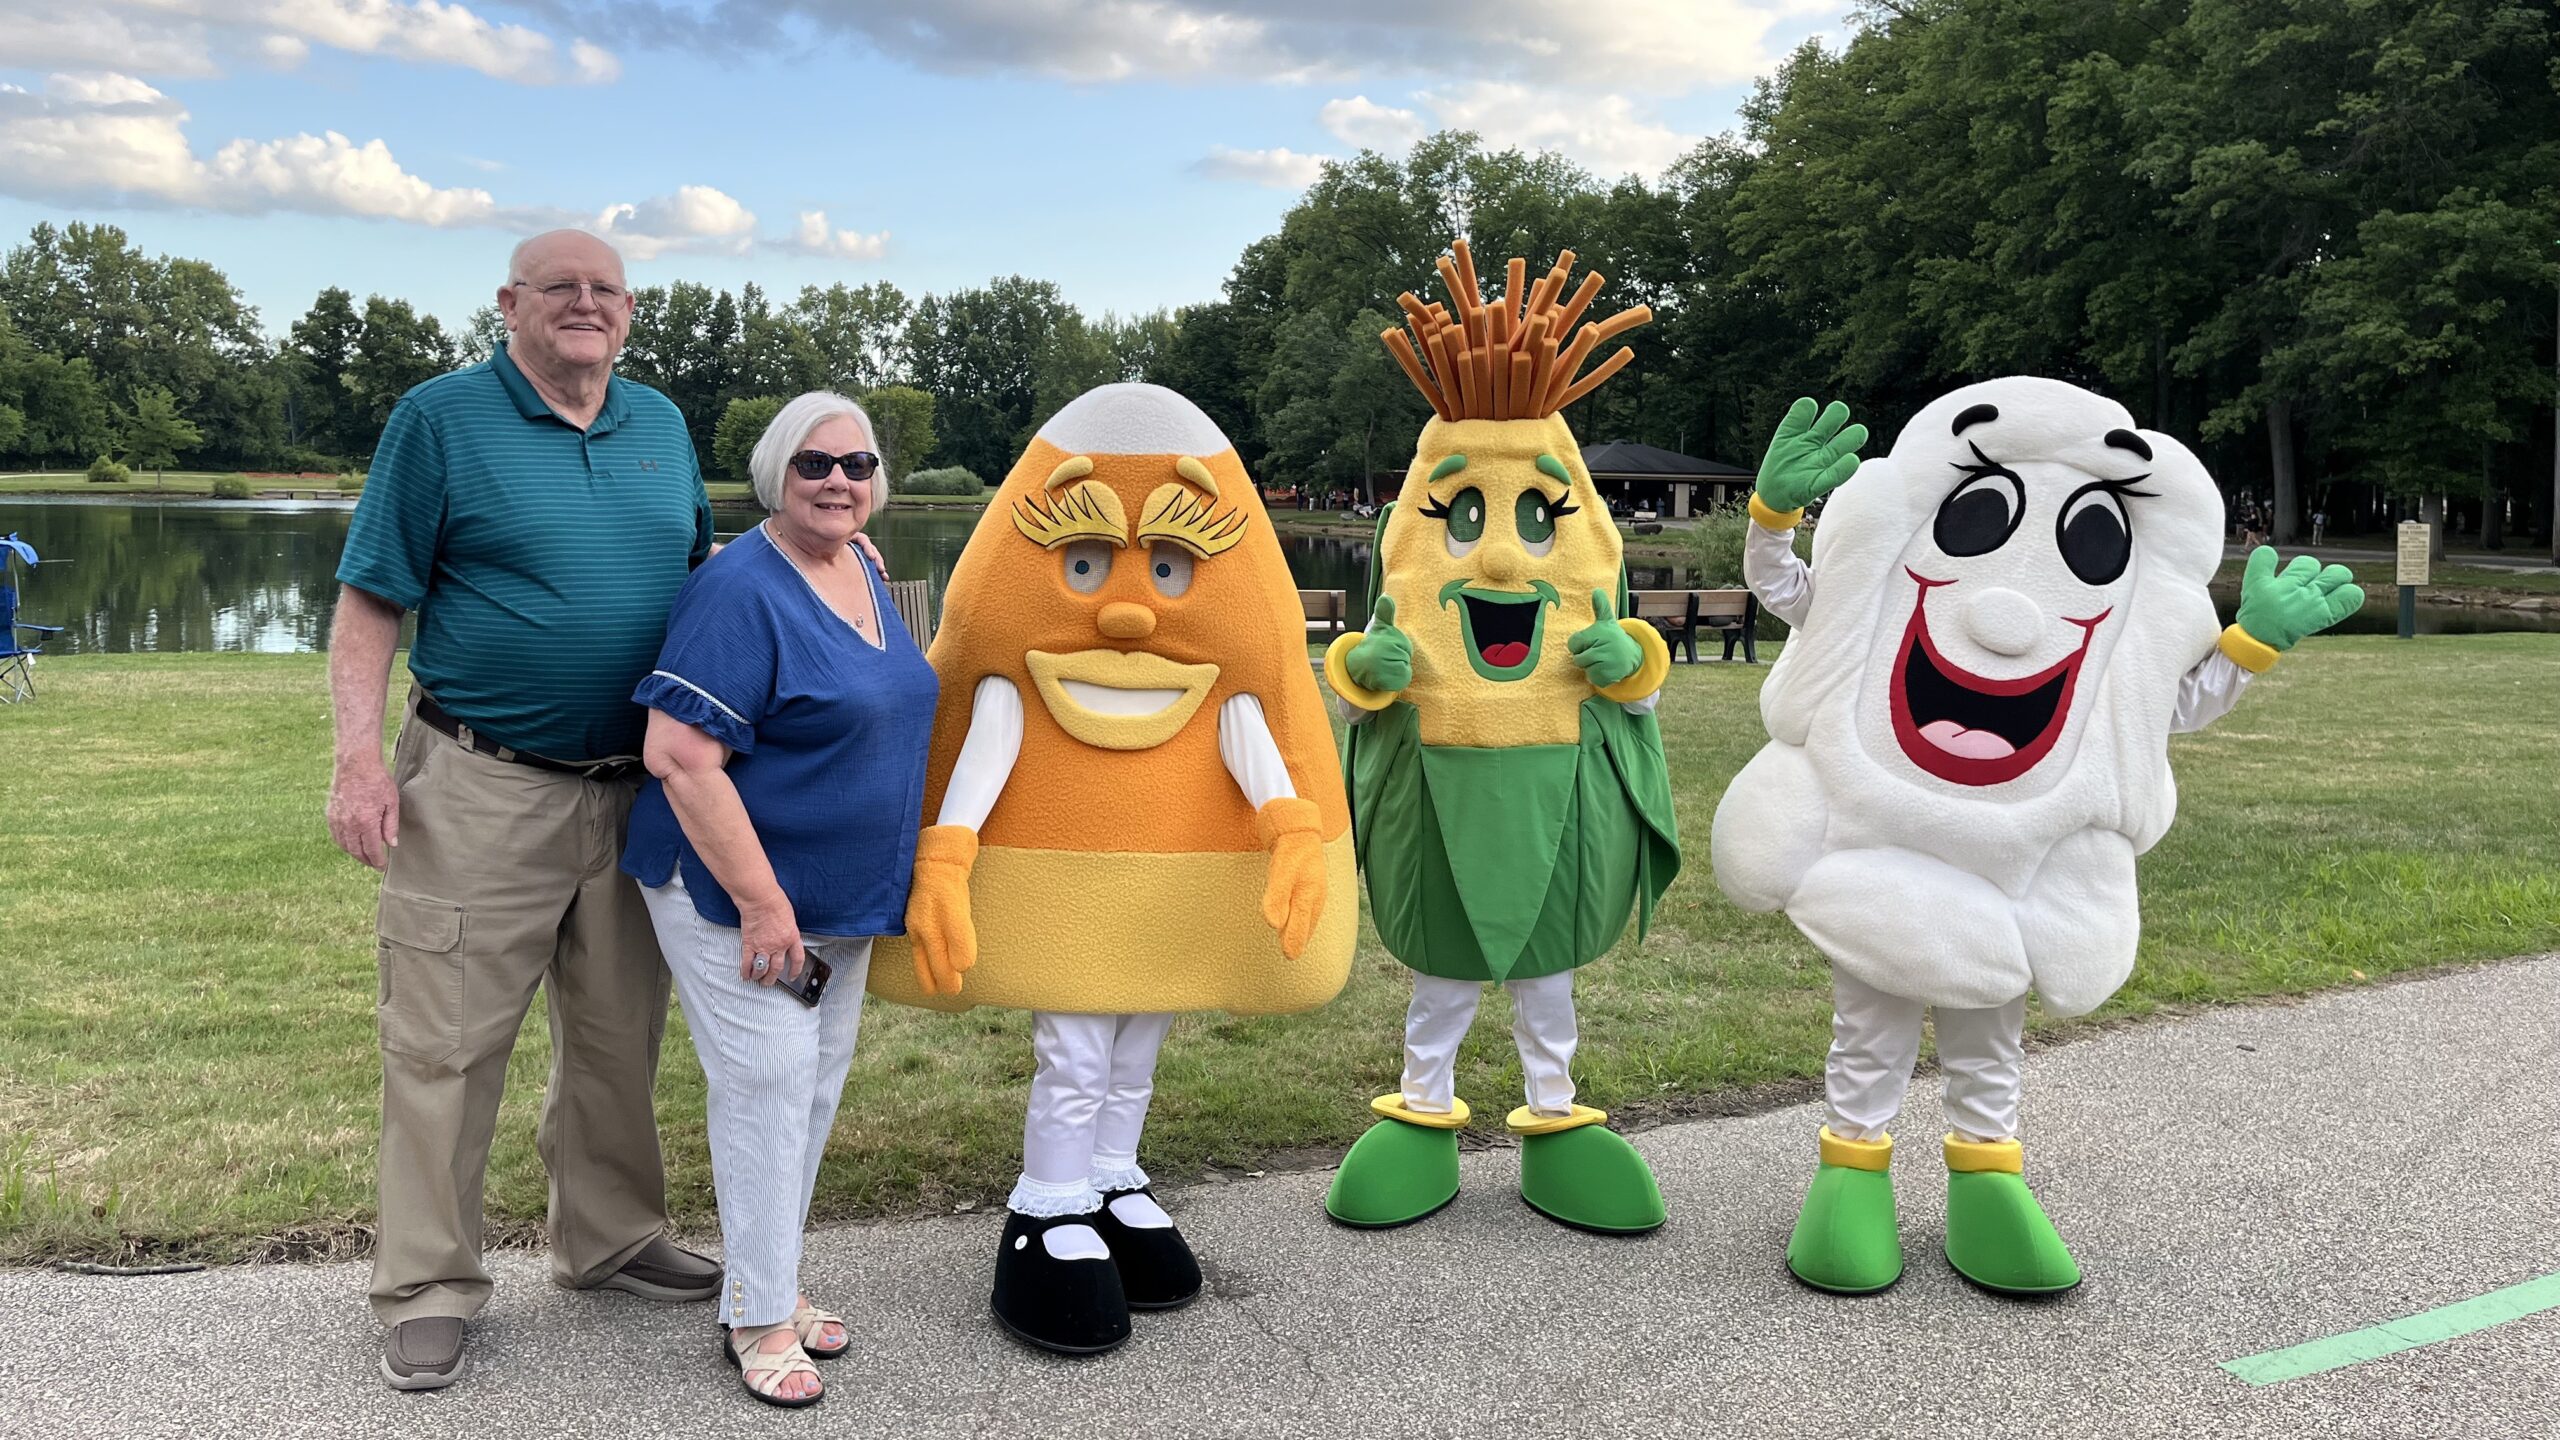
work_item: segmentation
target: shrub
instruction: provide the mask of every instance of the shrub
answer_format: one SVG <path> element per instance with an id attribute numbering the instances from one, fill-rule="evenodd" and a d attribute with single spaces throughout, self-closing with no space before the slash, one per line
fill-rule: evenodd
<path id="1" fill-rule="evenodd" d="M 1703 513 L 1689 533 L 1696 588 L 1737 588 L 1743 586 L 1743 551 L 1748 529 L 1754 522 L 1749 517 L 1747 501 L 1735 501 Z M 1813 523 L 1800 524 L 1793 537 L 1797 554 L 1809 558 Z"/>
<path id="2" fill-rule="evenodd" d="M 366 483 L 368 472 L 361 470 L 347 470 L 337 476 L 337 488 L 342 492 L 361 492 Z"/>
<path id="3" fill-rule="evenodd" d="M 129 467 L 106 456 L 101 455 L 87 469 L 86 476 L 88 483 L 103 483 L 122 484 L 130 482 L 132 477 Z"/>
<path id="4" fill-rule="evenodd" d="M 983 481 L 972 471 L 960 465 L 916 471 L 908 475 L 900 489 L 909 494 L 972 496 L 980 494 L 984 488 Z"/>
<path id="5" fill-rule="evenodd" d="M 245 499 L 251 496 L 251 488 L 247 479 L 237 475 L 226 475 L 215 478 L 212 484 L 212 493 L 216 498 Z"/>
<path id="6" fill-rule="evenodd" d="M 278 468 L 287 474 L 300 475 L 320 475 L 337 473 L 347 469 L 346 462 L 342 457 L 330 455 L 307 446 L 289 445 L 280 450 Z"/>

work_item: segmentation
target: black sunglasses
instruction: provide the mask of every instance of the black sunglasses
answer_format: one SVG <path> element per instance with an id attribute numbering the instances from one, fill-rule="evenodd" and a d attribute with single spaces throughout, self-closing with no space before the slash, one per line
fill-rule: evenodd
<path id="1" fill-rule="evenodd" d="M 814 481 L 824 479 L 832 469 L 841 465 L 848 479 L 857 483 L 866 482 L 876 474 L 881 460 L 877 454 L 865 451 L 850 452 L 839 456 L 813 449 L 797 452 L 790 457 L 790 465 L 801 478 Z"/>

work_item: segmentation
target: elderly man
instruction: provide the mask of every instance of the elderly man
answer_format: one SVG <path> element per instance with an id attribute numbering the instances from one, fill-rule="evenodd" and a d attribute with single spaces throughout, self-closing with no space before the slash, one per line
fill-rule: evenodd
<path id="1" fill-rule="evenodd" d="M 327 817 L 337 845 L 385 874 L 379 900 L 378 1022 L 383 1073 L 378 1232 L 370 1302 L 390 1329 L 380 1371 L 395 1389 L 440 1388 L 462 1372 L 464 1322 L 486 1303 L 492 1284 L 480 1261 L 483 1180 L 510 1052 L 536 988 L 547 986 L 553 1061 L 537 1145 L 548 1171 L 553 1280 L 568 1288 L 614 1287 L 662 1302 L 711 1299 L 719 1269 L 664 1238 L 663 1174 L 651 1100 L 670 985 L 640 892 L 616 868 L 637 783 L 645 714 L 630 698 L 655 663 L 673 595 L 712 548 L 712 513 L 683 417 L 663 394 L 611 374 L 634 308 L 618 254 L 594 236 L 560 230 L 524 241 L 497 296 L 512 339 L 486 362 L 417 385 L 389 416 L 343 555 L 330 666 L 337 752 Z M 389 665 L 406 610 L 417 612 L 407 713 L 388 769 L 381 744 Z"/>

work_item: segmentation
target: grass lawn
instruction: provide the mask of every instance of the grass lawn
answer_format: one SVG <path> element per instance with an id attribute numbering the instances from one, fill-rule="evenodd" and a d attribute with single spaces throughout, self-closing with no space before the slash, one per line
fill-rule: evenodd
<path id="1" fill-rule="evenodd" d="M 237 476 L 244 479 L 253 492 L 271 489 L 335 491 L 336 476 L 242 475 L 238 472 L 167 471 L 156 483 L 152 472 L 138 469 L 129 483 L 89 483 L 84 471 L 0 474 L 0 494 L 34 494 L 134 498 L 161 496 L 209 496 L 215 480 Z"/>
<path id="2" fill-rule="evenodd" d="M 0 711 L 0 1137 L 0 1259 L 341 1254 L 361 1248 L 371 1207 L 376 1108 L 370 874 L 334 852 L 319 820 L 329 752 L 320 657 L 118 655 L 45 661 L 38 703 Z M 2549 798 L 2560 755 L 2560 636 L 2318 639 L 2256 684 L 2242 708 L 2209 731 L 2175 741 L 2185 813 L 2144 866 L 2147 930 L 2134 980 L 2100 1018 L 2378 980 L 2395 972 L 2560 947 L 2560 824 Z M 1651 934 L 1582 973 L 1583 1097 L 1634 1123 L 1801 1093 L 1827 1043 L 1827 973 L 1815 951 L 1780 918 L 1741 915 L 1721 899 L 1707 870 L 1707 826 L 1724 783 L 1763 740 L 1754 698 L 1765 668 L 1677 667 L 1662 710 L 1689 859 Z M 1365 1100 L 1395 1084 L 1406 972 L 1370 942 L 1339 1001 L 1307 1017 L 1185 1016 L 1165 1052 L 1146 1159 L 1166 1182 L 1328 1160 L 1369 1122 Z M 1029 1056 L 1025 1016 L 997 1011 L 946 1017 L 873 1005 L 820 1185 L 816 1213 L 829 1219 L 998 1203 L 1014 1174 Z M 487 1195 L 493 1236 L 529 1239 L 545 1203 L 532 1129 L 548 1051 L 538 1016 L 518 1044 Z M 699 1069 L 676 1021 L 657 1097 L 679 1218 L 713 1225 Z M 1518 1093 L 1505 1000 L 1495 991 L 1461 1058 L 1460 1091 L 1497 1116 Z"/>

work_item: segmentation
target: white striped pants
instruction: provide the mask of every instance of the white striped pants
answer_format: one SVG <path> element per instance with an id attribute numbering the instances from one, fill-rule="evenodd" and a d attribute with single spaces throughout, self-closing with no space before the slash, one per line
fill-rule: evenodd
<path id="1" fill-rule="evenodd" d="M 818 1007 L 809 1007 L 786 991 L 749 982 L 738 974 L 741 931 L 701 917 L 677 874 L 663 887 L 642 890 L 707 1082 L 707 1126 L 727 1277 L 720 1320 L 732 1328 L 781 1323 L 796 1309 L 802 1243 L 817 1173 L 853 1054 L 872 941 L 802 934 L 803 945 L 820 953 L 834 971 Z"/>

